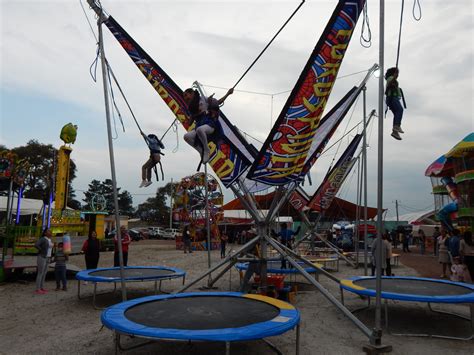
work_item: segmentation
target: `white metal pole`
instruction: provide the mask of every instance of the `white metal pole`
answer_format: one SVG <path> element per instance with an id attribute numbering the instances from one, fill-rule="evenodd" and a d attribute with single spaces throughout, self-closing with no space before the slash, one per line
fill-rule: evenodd
<path id="1" fill-rule="evenodd" d="M 169 224 L 169 228 L 172 228 L 172 222 L 173 204 L 174 187 L 173 184 L 173 178 L 171 178 L 171 185 L 170 202 L 170 209 Z"/>
<path id="2" fill-rule="evenodd" d="M 103 18 L 101 13 L 98 20 L 99 44 L 101 63 L 103 84 L 104 98 L 106 114 L 106 119 L 108 140 L 109 154 L 111 171 L 114 205 L 115 213 L 117 244 L 119 255 L 120 272 L 121 280 L 122 300 L 124 301 L 127 299 L 126 284 L 124 280 L 124 268 L 122 244 L 122 240 L 120 230 L 120 222 L 116 176 L 113 147 L 111 123 L 108 93 L 108 87 L 106 66 L 105 59 L 105 52 L 103 42 L 103 37 L 102 26 Z"/>
<path id="3" fill-rule="evenodd" d="M 208 180 L 207 169 L 207 164 L 204 164 L 204 172 L 205 194 L 205 216 L 207 233 L 208 265 L 209 270 L 211 267 L 211 244 L 210 223 L 209 202 Z M 211 277 L 209 273 L 209 278 Z"/>
<path id="4" fill-rule="evenodd" d="M 367 131 L 367 122 L 366 99 L 366 86 L 364 86 L 363 91 L 363 146 L 362 150 L 363 166 L 363 182 L 364 204 L 364 275 L 367 276 L 368 274 L 368 267 L 367 269 L 368 261 L 368 248 L 367 242 L 368 232 L 367 221 L 368 217 L 367 204 L 368 206 L 367 199 L 367 141 L 366 137 Z"/>
<path id="5" fill-rule="evenodd" d="M 381 264 L 383 215 L 383 129 L 384 107 L 384 28 L 385 2 L 384 0 L 380 0 L 380 11 L 379 18 L 380 22 L 379 65 L 380 71 L 378 93 L 378 156 L 377 179 L 377 233 L 376 268 L 376 296 L 375 319 L 375 332 L 380 335 L 380 337 L 375 341 L 380 342 L 381 333 L 382 333 L 381 322 L 381 290 L 382 286 L 381 271 Z"/>

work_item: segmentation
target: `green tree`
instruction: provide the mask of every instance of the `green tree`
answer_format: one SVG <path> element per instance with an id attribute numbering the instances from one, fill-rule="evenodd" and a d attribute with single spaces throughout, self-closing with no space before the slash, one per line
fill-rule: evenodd
<path id="1" fill-rule="evenodd" d="M 164 186 L 159 188 L 158 189 L 155 197 L 149 198 L 143 203 L 137 206 L 136 215 L 142 220 L 159 224 L 168 224 L 170 211 L 168 199 L 174 192 L 177 184 L 175 183 L 169 183 Z"/>
<path id="2" fill-rule="evenodd" d="M 119 210 L 121 215 L 133 216 L 135 212 L 135 210 L 133 206 L 133 199 L 131 195 L 128 191 L 125 190 L 119 194 L 118 195 L 118 200 Z"/>
<path id="3" fill-rule="evenodd" d="M 30 166 L 29 173 L 25 180 L 24 189 L 24 197 L 28 198 L 41 199 L 47 198 L 54 187 L 55 177 L 55 173 L 54 166 L 58 150 L 50 144 L 43 144 L 33 139 L 28 141 L 26 145 L 13 148 L 12 151 L 18 155 L 19 159 L 28 159 Z M 75 199 L 75 192 L 72 186 L 72 182 L 76 176 L 77 168 L 73 160 L 70 160 L 70 166 L 68 188 L 69 193 L 68 204 L 72 208 L 80 206 L 80 202 Z"/>
<path id="4" fill-rule="evenodd" d="M 89 183 L 88 190 L 84 193 L 85 197 L 83 200 L 85 203 L 84 209 L 89 210 L 93 210 L 93 206 L 92 202 L 95 196 L 102 196 L 105 200 L 105 210 L 111 214 L 115 213 L 115 210 L 113 194 L 113 185 L 111 179 L 107 179 L 101 182 L 95 179 Z M 117 187 L 118 200 L 119 210 L 119 214 L 124 215 L 132 216 L 134 214 L 133 201 L 131 194 L 127 191 L 120 192 L 121 188 Z"/>

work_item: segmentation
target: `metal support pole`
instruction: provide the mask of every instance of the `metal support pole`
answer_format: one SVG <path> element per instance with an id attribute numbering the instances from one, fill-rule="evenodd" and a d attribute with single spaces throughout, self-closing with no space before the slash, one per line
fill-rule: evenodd
<path id="1" fill-rule="evenodd" d="M 211 237 L 210 233 L 209 202 L 208 180 L 207 169 L 207 164 L 204 164 L 204 172 L 205 194 L 205 217 L 206 223 L 207 237 L 208 267 L 210 270 L 211 266 Z M 209 273 L 209 281 L 211 281 L 211 277 Z"/>
<path id="2" fill-rule="evenodd" d="M 110 163 L 111 171 L 114 205 L 116 226 L 117 246 L 118 246 L 120 270 L 122 297 L 122 301 L 127 300 L 126 285 L 124 278 L 124 266 L 123 259 L 122 240 L 120 230 L 120 222 L 117 187 L 113 145 L 109 103 L 108 90 L 108 86 L 105 54 L 103 38 L 102 23 L 104 20 L 103 14 L 101 12 L 98 21 L 99 43 L 101 62 L 103 85 L 104 98 L 106 114 L 106 118 L 108 141 Z"/>
<path id="3" fill-rule="evenodd" d="M 357 159 L 357 182 L 356 205 L 356 215 L 355 232 L 353 240 L 354 240 L 355 262 L 355 268 L 358 268 L 359 264 L 359 241 L 360 211 L 361 189 L 360 190 L 361 180 L 361 160 L 359 156 Z"/>
<path id="4" fill-rule="evenodd" d="M 382 332 L 381 321 L 381 289 L 382 285 L 381 272 L 381 264 L 383 216 L 383 130 L 384 108 L 384 34 L 385 0 L 380 0 L 380 13 L 379 17 L 380 23 L 379 27 L 380 31 L 379 66 L 380 70 L 378 93 L 378 154 L 377 177 L 377 247 L 375 258 L 376 256 L 376 295 L 375 318 L 375 328 L 374 333 L 378 335 L 372 338 L 371 339 L 371 345 L 380 345 L 381 343 Z"/>
<path id="5" fill-rule="evenodd" d="M 292 257 L 288 256 L 282 248 L 275 241 L 270 238 L 266 237 L 267 240 L 280 254 L 285 255 L 290 264 L 299 271 L 302 276 L 304 277 L 321 292 L 322 296 L 323 295 L 346 316 L 361 330 L 363 334 L 370 338 L 372 337 L 372 331 L 368 328 L 356 317 L 343 305 L 327 290 L 300 266 Z"/>
<path id="6" fill-rule="evenodd" d="M 367 128 L 366 105 L 366 86 L 364 86 L 363 91 L 363 145 L 362 149 L 363 173 L 363 182 L 364 204 L 364 275 L 367 276 L 368 274 L 368 267 L 367 269 L 368 261 L 368 251 L 367 244 L 368 230 L 367 223 L 368 215 L 367 204 L 368 206 L 367 197 L 367 141 L 366 137 L 367 133 Z"/>
<path id="7" fill-rule="evenodd" d="M 172 228 L 172 222 L 173 204 L 174 187 L 173 184 L 173 178 L 171 178 L 171 188 L 172 190 L 170 194 L 170 209 L 169 224 L 169 228 Z"/>
<path id="8" fill-rule="evenodd" d="M 260 264 L 259 262 L 260 270 L 260 290 L 266 294 L 267 288 L 267 243 L 265 237 L 267 231 L 265 230 L 268 225 L 268 222 L 264 223 L 259 223 L 257 227 L 257 232 L 259 237 L 260 243 Z"/>
<path id="9" fill-rule="evenodd" d="M 10 178 L 10 181 L 8 193 L 6 211 L 6 221 L 5 225 L 7 225 L 7 227 L 10 223 L 10 216 L 11 202 L 13 198 L 13 178 Z"/>
<path id="10" fill-rule="evenodd" d="M 257 236 L 245 244 L 239 249 L 232 254 L 230 254 L 221 262 L 205 272 L 189 283 L 189 284 L 185 285 L 174 293 L 181 293 L 183 292 L 195 284 L 203 279 L 222 266 L 238 256 L 239 254 L 244 252 L 254 247 L 255 243 L 259 241 L 260 237 Z M 212 281 L 216 282 L 218 278 Z"/>

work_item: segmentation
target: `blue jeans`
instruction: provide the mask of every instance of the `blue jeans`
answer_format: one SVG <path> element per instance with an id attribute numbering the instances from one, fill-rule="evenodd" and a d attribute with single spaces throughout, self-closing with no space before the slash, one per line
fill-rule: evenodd
<path id="1" fill-rule="evenodd" d="M 394 116 L 393 121 L 393 125 L 396 126 L 400 126 L 401 124 L 404 109 L 401 103 L 401 98 L 398 97 L 388 96 L 386 98 L 386 103 L 388 107 L 392 112 Z"/>
<path id="2" fill-rule="evenodd" d="M 55 271 L 56 287 L 59 288 L 60 288 L 60 284 L 62 283 L 63 290 L 67 288 L 66 265 L 56 265 L 55 267 Z"/>

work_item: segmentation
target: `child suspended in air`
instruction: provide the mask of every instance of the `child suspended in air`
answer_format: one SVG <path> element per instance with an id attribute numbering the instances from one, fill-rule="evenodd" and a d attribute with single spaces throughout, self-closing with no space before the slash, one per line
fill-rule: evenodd
<path id="1" fill-rule="evenodd" d="M 150 151 L 150 157 L 142 167 L 142 181 L 139 187 L 146 187 L 152 184 L 151 180 L 152 170 L 156 164 L 160 162 L 161 149 L 164 149 L 164 146 L 157 136 L 152 134 L 145 135 L 142 131 L 141 134 L 145 140 L 148 147 Z"/>
<path id="2" fill-rule="evenodd" d="M 229 89 L 227 93 L 222 98 L 218 100 L 212 97 L 212 95 L 208 98 L 202 97 L 197 90 L 190 88 L 185 90 L 183 97 L 188 107 L 191 117 L 190 126 L 195 122 L 195 128 L 184 135 L 184 140 L 199 152 L 201 156 L 201 161 L 204 165 L 209 161 L 210 151 L 208 145 L 208 138 L 215 133 L 218 133 L 221 129 L 218 121 L 219 113 L 219 106 L 224 102 L 227 97 L 233 93 L 233 88 Z"/>
<path id="3" fill-rule="evenodd" d="M 403 94 L 400 88 L 397 80 L 399 73 L 399 69 L 395 67 L 387 69 L 385 76 L 386 82 L 386 88 L 385 92 L 386 98 L 386 103 L 388 107 L 393 114 L 393 127 L 391 135 L 394 139 L 401 140 L 400 133 L 404 133 L 401 127 L 401 123 L 404 109 L 401 102 L 403 98 Z"/>

